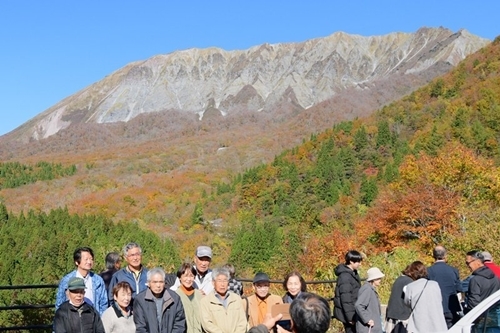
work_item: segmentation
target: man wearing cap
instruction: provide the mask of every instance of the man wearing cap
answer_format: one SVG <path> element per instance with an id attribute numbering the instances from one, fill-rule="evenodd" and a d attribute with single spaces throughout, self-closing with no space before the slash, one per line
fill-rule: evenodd
<path id="1" fill-rule="evenodd" d="M 108 298 L 110 306 L 114 304 L 114 300 L 113 289 L 116 284 L 123 281 L 127 282 L 131 286 L 133 299 L 141 292 L 147 289 L 147 274 L 148 270 L 142 264 L 142 249 L 138 243 L 130 242 L 123 247 L 123 255 L 128 265 L 114 273 L 109 284 L 108 291 Z"/>
<path id="2" fill-rule="evenodd" d="M 200 300 L 200 305 L 202 326 L 204 333 L 245 333 L 247 330 L 247 322 L 242 302 L 240 296 L 228 291 L 230 274 L 228 270 L 224 268 L 216 268 L 212 274 L 212 282 L 215 289 Z"/>
<path id="3" fill-rule="evenodd" d="M 108 300 L 104 280 L 98 275 L 91 271 L 94 261 L 94 255 L 92 249 L 88 247 L 81 247 L 74 250 L 73 257 L 76 269 L 63 277 L 60 281 L 56 296 L 56 304 L 55 302 L 56 311 L 68 298 L 67 288 L 69 280 L 74 277 L 83 278 L 86 288 L 84 288 L 85 293 L 85 297 L 84 301 L 92 305 L 101 315 L 108 307 Z"/>
<path id="4" fill-rule="evenodd" d="M 67 286 L 68 300 L 62 303 L 56 311 L 53 324 L 54 332 L 57 333 L 77 332 L 88 333 L 105 333 L 105 331 L 99 314 L 93 307 L 84 301 L 86 285 L 84 279 L 77 277 L 71 277 L 68 281 Z"/>
<path id="5" fill-rule="evenodd" d="M 271 313 L 272 306 L 276 304 L 282 304 L 283 302 L 281 297 L 277 295 L 273 295 L 269 293 L 270 279 L 266 273 L 258 272 L 253 279 L 253 286 L 254 294 L 242 300 L 244 308 L 248 310 L 247 314 L 249 327 L 253 327 L 263 323 L 266 315 Z"/>
<path id="6" fill-rule="evenodd" d="M 198 246 L 195 252 L 194 260 L 194 267 L 196 271 L 196 275 L 194 281 L 196 286 L 200 291 L 203 295 L 207 295 L 213 290 L 212 275 L 212 271 L 213 270 L 209 269 L 212 258 L 212 251 L 210 247 L 206 246 Z M 175 290 L 179 288 L 180 284 L 180 280 L 177 278 L 174 284 L 170 289 Z"/>
<path id="7" fill-rule="evenodd" d="M 447 255 L 446 249 L 442 246 L 438 245 L 433 250 L 433 256 L 435 260 L 435 263 L 427 269 L 429 279 L 437 282 L 440 288 L 442 297 L 442 304 L 447 327 L 450 328 L 460 319 L 459 313 L 461 308 L 457 294 L 462 293 L 462 288 L 459 273 L 457 269 L 451 266 L 446 263 Z"/>
<path id="8" fill-rule="evenodd" d="M 482 252 L 484 259 L 484 265 L 494 272 L 494 274 L 498 277 L 500 277 L 500 266 L 496 265 L 493 261 L 493 258 L 490 252 L 485 251 L 483 252 Z"/>

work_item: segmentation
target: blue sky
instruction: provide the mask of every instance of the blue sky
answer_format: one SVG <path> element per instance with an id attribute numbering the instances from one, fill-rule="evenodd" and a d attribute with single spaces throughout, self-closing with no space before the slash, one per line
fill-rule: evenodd
<path id="1" fill-rule="evenodd" d="M 462 28 L 482 37 L 492 39 L 500 34 L 498 19 L 500 4 L 498 0 L 475 2 L 460 0 L 422 0 L 417 2 L 384 0 L 372 1 L 299 0 L 277 1 L 268 0 L 238 1 L 215 0 L 211 1 L 131 1 L 127 0 L 85 1 L 51 0 L 47 1 L 3 0 L 0 5 L 0 135 L 7 133 L 58 102 L 131 62 L 146 59 L 153 56 L 190 48 L 203 48 L 214 46 L 228 50 L 241 49 L 264 43 L 298 42 L 313 38 L 327 36 L 338 31 L 366 36 L 387 34 L 393 32 L 414 32 L 421 27 L 445 27 L 455 32 Z"/>

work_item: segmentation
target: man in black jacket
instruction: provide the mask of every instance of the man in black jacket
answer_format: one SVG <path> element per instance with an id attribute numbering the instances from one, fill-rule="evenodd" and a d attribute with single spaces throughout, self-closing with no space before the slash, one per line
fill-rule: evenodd
<path id="1" fill-rule="evenodd" d="M 85 283 L 83 279 L 78 277 L 74 277 L 69 280 L 67 289 L 69 300 L 63 302 L 56 312 L 54 320 L 54 333 L 105 333 L 103 325 L 98 312 L 90 305 L 84 302 L 85 290 Z"/>
<path id="2" fill-rule="evenodd" d="M 469 311 L 476 306 L 482 301 L 495 292 L 500 289 L 500 280 L 489 268 L 484 265 L 484 257 L 481 251 L 472 250 L 466 254 L 466 264 L 472 272 L 472 276 L 469 282 L 467 299 L 465 312 Z"/>
<path id="3" fill-rule="evenodd" d="M 183 306 L 179 296 L 176 292 L 172 292 L 165 288 L 165 272 L 160 268 L 155 268 L 148 271 L 147 276 L 147 282 L 148 288 L 136 296 L 133 305 L 133 316 L 137 333 L 159 333 L 163 332 L 174 333 L 184 333 L 186 330 L 186 320 Z"/>
<path id="4" fill-rule="evenodd" d="M 334 305 L 334 317 L 343 323 L 344 327 L 346 333 L 356 333 L 355 318 L 355 307 L 354 307 L 361 284 L 360 278 L 357 269 L 361 266 L 362 256 L 358 251 L 352 250 L 345 255 L 345 264 L 338 265 L 334 270 L 335 275 L 338 277 L 335 290 Z"/>

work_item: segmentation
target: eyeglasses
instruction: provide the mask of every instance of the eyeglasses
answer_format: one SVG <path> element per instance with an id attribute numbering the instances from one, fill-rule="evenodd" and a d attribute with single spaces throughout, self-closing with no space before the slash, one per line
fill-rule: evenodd
<path id="1" fill-rule="evenodd" d="M 134 253 L 132 254 L 128 254 L 127 257 L 139 257 L 143 255 L 140 253 Z"/>
<path id="2" fill-rule="evenodd" d="M 230 281 L 226 280 L 222 280 L 216 279 L 215 282 L 220 283 L 227 283 Z"/>
<path id="3" fill-rule="evenodd" d="M 465 263 L 468 267 L 470 264 L 471 263 L 475 261 L 479 259 L 472 259 L 474 260 L 466 261 L 465 262 Z"/>

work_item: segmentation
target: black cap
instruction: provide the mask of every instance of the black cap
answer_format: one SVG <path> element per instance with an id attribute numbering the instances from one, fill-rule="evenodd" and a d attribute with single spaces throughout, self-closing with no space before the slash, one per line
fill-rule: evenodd
<path id="1" fill-rule="evenodd" d="M 270 282 L 270 278 L 269 277 L 266 273 L 260 272 L 254 276 L 253 282 L 254 284 L 258 282 Z"/>

